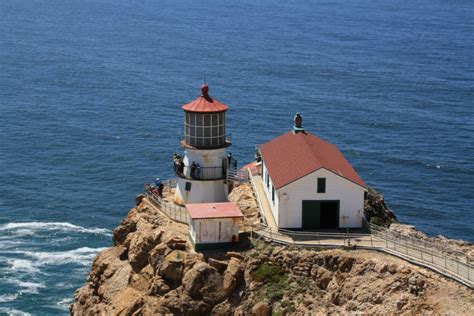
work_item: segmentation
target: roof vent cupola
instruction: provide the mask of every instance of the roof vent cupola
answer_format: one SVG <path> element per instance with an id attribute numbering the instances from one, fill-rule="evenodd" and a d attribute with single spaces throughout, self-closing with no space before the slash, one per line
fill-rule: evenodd
<path id="1" fill-rule="evenodd" d="M 294 117 L 293 122 L 294 120 L 293 132 L 296 133 L 300 132 L 304 132 L 305 130 L 302 125 L 303 121 L 303 120 L 300 113 L 298 111 Z"/>

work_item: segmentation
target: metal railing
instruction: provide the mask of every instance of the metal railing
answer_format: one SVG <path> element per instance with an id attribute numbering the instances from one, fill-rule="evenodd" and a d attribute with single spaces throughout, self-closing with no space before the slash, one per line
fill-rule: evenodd
<path id="1" fill-rule="evenodd" d="M 241 183 L 248 182 L 249 180 L 249 171 L 247 170 L 242 170 L 235 168 L 229 168 L 227 171 L 227 180 L 230 181 L 235 181 Z"/>
<path id="2" fill-rule="evenodd" d="M 370 227 L 373 235 L 383 241 L 383 248 L 389 252 L 403 257 L 412 258 L 442 273 L 446 273 L 472 288 L 474 287 L 474 265 L 470 262 L 470 258 L 465 253 L 458 250 L 422 239 L 408 236 L 399 233 L 382 227 L 371 224 Z"/>
<path id="3" fill-rule="evenodd" d="M 379 240 L 374 240 L 370 234 L 327 232 L 317 232 L 297 231 L 281 229 L 273 229 L 263 224 L 260 225 L 264 228 L 252 232 L 261 237 L 267 238 L 273 241 L 283 244 L 304 247 L 327 247 L 348 246 L 352 246 L 364 240 L 363 246 L 368 248 L 377 247 L 377 244 L 381 245 L 382 244 Z"/>
<path id="4" fill-rule="evenodd" d="M 159 210 L 164 214 L 171 219 L 185 224 L 189 224 L 190 219 L 188 213 L 184 207 L 167 201 L 161 198 L 156 194 L 155 194 L 149 190 L 145 189 L 145 195 L 148 197 L 149 201 L 156 205 Z M 172 185 L 176 185 L 176 181 L 169 181 L 168 184 Z M 164 181 L 165 185 L 168 182 Z"/>
<path id="5" fill-rule="evenodd" d="M 225 178 L 225 172 L 222 166 L 211 167 L 207 167 L 195 166 L 193 169 L 193 166 L 184 166 L 182 174 L 175 174 L 182 178 L 197 180 L 217 180 Z"/>
<path id="6" fill-rule="evenodd" d="M 372 234 L 310 232 L 290 231 L 282 229 L 276 230 L 262 225 L 263 228 L 252 232 L 252 234 L 272 241 L 280 244 L 297 246 L 302 247 L 325 247 L 356 246 L 360 248 L 380 250 L 416 264 L 421 265 L 441 274 L 449 277 L 471 288 L 474 288 L 474 265 L 469 262 L 469 258 L 464 253 L 445 247 L 441 251 L 439 245 L 421 239 L 401 235 L 379 226 L 371 225 Z"/>

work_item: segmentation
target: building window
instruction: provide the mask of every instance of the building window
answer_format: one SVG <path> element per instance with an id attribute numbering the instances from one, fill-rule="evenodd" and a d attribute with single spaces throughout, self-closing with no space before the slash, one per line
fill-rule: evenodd
<path id="1" fill-rule="evenodd" d="M 185 182 L 185 191 L 190 191 L 191 189 L 191 187 L 192 183 L 190 182 Z"/>
<path id="2" fill-rule="evenodd" d="M 272 201 L 274 205 L 275 199 L 275 190 L 273 186 L 272 187 Z"/>
<path id="3" fill-rule="evenodd" d="M 326 178 L 318 178 L 317 181 L 317 193 L 325 193 L 326 191 Z"/>
<path id="4" fill-rule="evenodd" d="M 266 180 L 267 188 L 269 188 L 269 175 L 267 171 L 266 172 Z"/>

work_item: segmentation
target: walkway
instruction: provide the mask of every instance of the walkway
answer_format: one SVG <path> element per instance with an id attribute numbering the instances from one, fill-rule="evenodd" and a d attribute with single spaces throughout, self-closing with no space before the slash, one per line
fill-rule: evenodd
<path id="1" fill-rule="evenodd" d="M 382 227 L 370 225 L 371 234 L 335 233 L 294 231 L 279 229 L 276 224 L 267 198 L 265 194 L 261 177 L 253 175 L 251 179 L 252 184 L 262 216 L 265 218 L 267 226 L 254 232 L 259 236 L 277 243 L 305 247 L 326 247 L 330 248 L 354 246 L 365 249 L 381 251 L 390 254 L 417 265 L 425 267 L 474 289 L 474 266 L 468 259 L 464 253 L 460 253 L 448 248 L 440 248 L 440 245 L 430 243 L 424 240 L 400 235 Z"/>
<path id="2" fill-rule="evenodd" d="M 268 200 L 264 191 L 264 186 L 260 175 L 253 175 L 249 172 L 251 178 L 252 186 L 255 192 L 255 193 L 262 217 L 264 218 L 267 226 L 271 229 L 276 231 L 278 228 L 275 220 L 272 213 L 270 204 L 269 204 Z"/>

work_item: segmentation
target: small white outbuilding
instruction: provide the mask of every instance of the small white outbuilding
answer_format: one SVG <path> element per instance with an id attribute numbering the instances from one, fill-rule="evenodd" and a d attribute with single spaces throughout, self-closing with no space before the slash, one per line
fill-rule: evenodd
<path id="1" fill-rule="evenodd" d="M 265 193 L 271 207 L 273 216 L 279 228 L 296 229 L 321 229 L 358 228 L 362 227 L 364 212 L 364 199 L 367 189 L 366 185 L 336 146 L 325 141 L 301 128 L 286 133 L 270 141 L 259 146 L 262 162 L 262 180 Z"/>
<path id="2" fill-rule="evenodd" d="M 185 205 L 190 217 L 189 230 L 190 239 L 196 250 L 213 249 L 224 247 L 236 244 L 239 240 L 239 224 L 243 217 L 243 215 L 238 207 L 233 202 L 221 202 L 217 203 L 190 203 Z"/>

